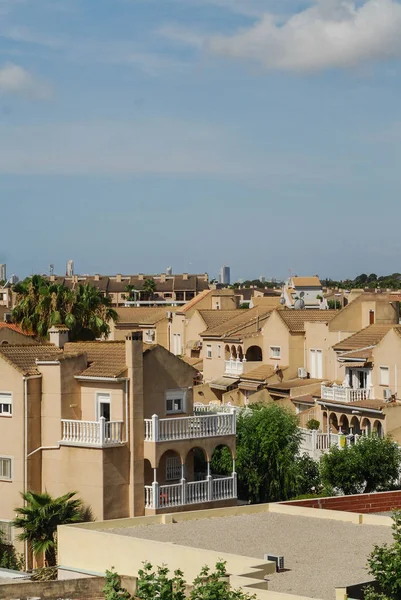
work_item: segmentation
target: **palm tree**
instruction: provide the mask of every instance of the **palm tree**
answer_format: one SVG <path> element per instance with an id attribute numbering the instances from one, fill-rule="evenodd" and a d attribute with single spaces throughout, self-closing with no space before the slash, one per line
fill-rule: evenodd
<path id="1" fill-rule="evenodd" d="M 142 290 L 150 300 L 153 299 L 153 296 L 156 289 L 156 284 L 153 278 L 146 278 L 144 282 L 142 288 Z"/>
<path id="2" fill-rule="evenodd" d="M 50 327 L 57 324 L 65 324 L 71 331 L 71 339 L 93 339 L 103 336 L 107 337 L 110 331 L 109 322 L 117 319 L 117 314 L 111 307 L 110 297 L 105 296 L 96 288 L 90 284 L 79 284 L 73 291 L 62 285 L 50 282 L 41 276 L 35 275 L 18 284 L 15 288 L 17 295 L 17 303 L 13 311 L 13 320 L 21 326 L 23 330 L 34 334 L 41 338 L 46 338 Z"/>
<path id="3" fill-rule="evenodd" d="M 62 496 L 54 498 L 47 493 L 36 493 L 30 491 L 21 494 L 26 505 L 15 509 L 17 516 L 12 523 L 13 526 L 23 530 L 18 536 L 19 540 L 28 542 L 36 560 L 44 558 L 45 566 L 56 566 L 56 539 L 57 529 L 59 525 L 82 522 L 85 517 L 85 511 L 82 502 L 79 498 L 72 499 L 77 492 L 70 492 Z"/>
<path id="4" fill-rule="evenodd" d="M 112 320 L 117 321 L 118 317 L 117 313 L 111 306 L 111 299 L 107 296 L 103 296 L 99 290 L 90 284 L 79 284 L 74 292 L 74 302 L 69 313 L 66 316 L 64 322 L 66 326 L 70 328 L 72 333 L 71 339 L 93 339 L 103 337 L 107 338 L 110 332 L 109 322 Z"/>

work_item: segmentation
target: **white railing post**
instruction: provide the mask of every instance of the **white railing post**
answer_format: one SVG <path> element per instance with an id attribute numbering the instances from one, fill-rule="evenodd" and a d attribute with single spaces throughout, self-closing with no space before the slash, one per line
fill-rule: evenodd
<path id="1" fill-rule="evenodd" d="M 99 422 L 100 427 L 99 436 L 99 442 L 101 446 L 105 444 L 105 431 L 106 421 L 105 417 L 100 417 Z"/>
<path id="2" fill-rule="evenodd" d="M 237 480 L 236 465 L 236 461 L 234 458 L 233 460 L 232 474 L 233 482 L 233 497 L 236 498 L 237 496 Z"/>
<path id="3" fill-rule="evenodd" d="M 231 411 L 232 418 L 231 416 L 232 420 L 231 427 L 233 435 L 234 434 L 236 434 L 236 420 L 237 412 L 235 407 L 232 407 L 230 413 Z"/>
<path id="4" fill-rule="evenodd" d="M 312 451 L 316 450 L 317 448 L 317 432 L 316 430 L 312 430 L 311 433 L 311 437 Z"/>
<path id="5" fill-rule="evenodd" d="M 210 463 L 208 460 L 207 465 L 207 475 L 206 479 L 207 483 L 207 496 L 209 502 L 213 499 L 213 477 L 211 476 L 210 467 Z"/>
<path id="6" fill-rule="evenodd" d="M 153 481 L 152 486 L 152 505 L 154 509 L 160 508 L 159 507 L 160 498 L 159 485 L 157 481 Z"/>
<path id="7" fill-rule="evenodd" d="M 159 441 L 159 419 L 158 415 L 154 414 L 153 416 L 152 414 L 152 441 L 155 442 Z"/>

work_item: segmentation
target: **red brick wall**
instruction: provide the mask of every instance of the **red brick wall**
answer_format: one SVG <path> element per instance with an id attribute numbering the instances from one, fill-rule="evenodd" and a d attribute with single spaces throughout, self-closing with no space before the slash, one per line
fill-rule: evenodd
<path id="1" fill-rule="evenodd" d="M 334 510 L 361 513 L 373 513 L 391 511 L 395 509 L 401 509 L 401 491 L 385 492 L 367 494 L 363 494 L 335 497 L 331 497 L 283 502 L 280 504 L 286 504 L 314 508 Z"/>

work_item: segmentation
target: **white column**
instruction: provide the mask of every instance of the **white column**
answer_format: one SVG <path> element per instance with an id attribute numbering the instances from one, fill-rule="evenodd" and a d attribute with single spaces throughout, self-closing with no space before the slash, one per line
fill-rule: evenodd
<path id="1" fill-rule="evenodd" d="M 187 488 L 185 474 L 185 463 L 181 463 L 181 484 L 182 488 L 181 493 L 181 501 L 184 506 L 187 502 Z"/>
<path id="2" fill-rule="evenodd" d="M 207 479 L 208 497 L 208 501 L 211 501 L 213 498 L 213 479 L 211 475 L 210 468 L 210 463 L 211 462 L 207 461 L 207 474 L 206 481 Z"/>
<path id="3" fill-rule="evenodd" d="M 237 474 L 235 470 L 236 468 L 236 462 L 234 458 L 233 461 L 232 473 L 233 481 L 233 497 L 236 498 L 237 496 Z"/>
<path id="4" fill-rule="evenodd" d="M 155 509 L 159 508 L 160 498 L 159 485 L 157 481 L 157 470 L 158 469 L 154 468 L 154 479 L 152 485 L 152 507 Z"/>
<path id="5" fill-rule="evenodd" d="M 103 446 L 105 443 L 105 425 L 106 421 L 105 417 L 100 417 L 99 422 L 99 441 L 101 446 Z"/>
<path id="6" fill-rule="evenodd" d="M 152 414 L 152 441 L 156 442 L 159 441 L 159 420 L 158 415 L 154 414 L 153 416 Z"/>

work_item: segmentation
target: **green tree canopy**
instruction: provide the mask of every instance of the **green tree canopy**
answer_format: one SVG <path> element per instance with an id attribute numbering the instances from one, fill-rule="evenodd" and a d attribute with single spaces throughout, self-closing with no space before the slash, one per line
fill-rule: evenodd
<path id="1" fill-rule="evenodd" d="M 65 324 L 70 330 L 70 340 L 89 340 L 103 336 L 107 337 L 110 332 L 109 324 L 111 320 L 117 321 L 117 312 L 111 308 L 111 299 L 103 295 L 99 290 L 90 284 L 79 284 L 72 290 L 61 285 L 50 281 L 39 275 L 35 275 L 19 283 L 14 288 L 17 293 L 17 303 L 13 311 L 13 319 L 23 330 L 36 335 L 41 338 L 46 338 L 50 327 L 57 324 Z"/>
<path id="2" fill-rule="evenodd" d="M 381 591 L 377 592 L 370 590 L 365 595 L 365 600 L 399 600 L 401 597 L 401 513 L 397 510 L 393 516 L 393 537 L 394 541 L 392 545 L 385 544 L 382 546 L 375 545 L 374 549 L 368 558 L 369 572 L 374 576 L 380 587 Z"/>
<path id="3" fill-rule="evenodd" d="M 15 508 L 17 515 L 11 525 L 23 531 L 17 537 L 22 541 L 27 541 L 32 549 L 33 553 L 36 558 L 44 557 L 46 566 L 56 566 L 56 534 L 58 525 L 81 522 L 88 519 L 88 510 L 83 507 L 82 501 L 78 498 L 74 498 L 77 492 L 71 492 L 56 498 L 51 497 L 48 493 L 36 493 L 29 491 L 21 495 L 25 502 L 24 506 Z"/>
<path id="4" fill-rule="evenodd" d="M 296 415 L 275 404 L 268 405 L 253 405 L 251 410 L 243 413 L 238 417 L 237 426 L 237 443 L 236 462 L 237 468 L 239 497 L 255 503 L 262 502 L 271 502 L 287 499 L 296 494 L 297 487 L 296 460 L 299 451 L 301 436 Z"/>
<path id="5" fill-rule="evenodd" d="M 373 435 L 371 436 L 363 436 L 356 444 L 340 449 L 336 446 L 331 447 L 328 453 L 324 454 L 321 459 L 321 474 L 322 480 L 325 485 L 340 489 L 344 494 L 365 493 L 387 489 L 395 484 L 398 479 L 401 465 L 401 450 L 389 437 L 383 438 Z"/>

